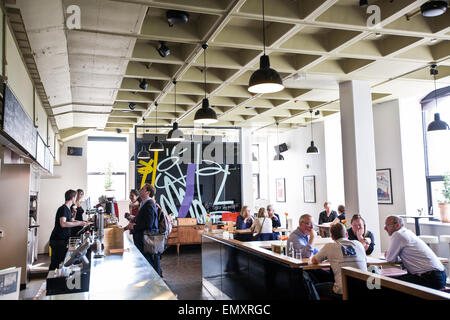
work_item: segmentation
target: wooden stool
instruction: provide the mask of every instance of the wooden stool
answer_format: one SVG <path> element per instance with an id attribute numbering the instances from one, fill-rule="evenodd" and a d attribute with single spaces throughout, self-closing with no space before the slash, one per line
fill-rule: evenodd
<path id="1" fill-rule="evenodd" d="M 450 235 L 440 235 L 440 242 L 443 243 L 447 243 L 449 246 L 449 251 L 450 249 Z M 447 263 L 447 284 L 450 284 L 450 263 Z M 450 255 L 449 256 L 450 258 Z"/>

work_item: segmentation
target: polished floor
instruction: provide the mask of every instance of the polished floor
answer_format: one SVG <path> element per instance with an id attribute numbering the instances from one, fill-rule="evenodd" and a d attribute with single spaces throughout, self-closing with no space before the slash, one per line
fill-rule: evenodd
<path id="1" fill-rule="evenodd" d="M 187 245 L 180 247 L 180 255 L 177 257 L 176 247 L 169 247 L 162 256 L 161 263 L 161 267 L 163 271 L 163 279 L 174 294 L 181 300 L 206 300 L 221 299 L 222 297 L 216 295 L 216 293 L 208 291 L 202 283 L 201 256 L 201 245 Z M 20 299 L 29 300 L 37 296 L 45 287 L 45 281 L 46 273 L 38 272 L 38 270 L 44 269 L 48 269 L 50 260 L 47 255 L 39 255 L 37 263 L 38 266 L 26 288 L 20 292 Z"/>

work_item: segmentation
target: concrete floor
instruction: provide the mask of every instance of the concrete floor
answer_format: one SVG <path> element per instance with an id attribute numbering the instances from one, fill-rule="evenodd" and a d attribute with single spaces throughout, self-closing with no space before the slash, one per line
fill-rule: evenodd
<path id="1" fill-rule="evenodd" d="M 161 267 L 163 271 L 163 279 L 171 290 L 177 295 L 178 299 L 183 300 L 211 300 L 216 298 L 202 285 L 201 254 L 201 249 L 200 245 L 188 245 L 180 247 L 180 256 L 177 255 L 175 246 L 169 247 L 163 255 L 161 261 Z M 26 300 L 33 299 L 45 283 L 46 273 L 35 274 L 29 282 L 26 289 L 20 292 L 20 299 Z M 40 255 L 37 262 L 39 269 L 48 267 L 50 260 L 47 255 Z"/>

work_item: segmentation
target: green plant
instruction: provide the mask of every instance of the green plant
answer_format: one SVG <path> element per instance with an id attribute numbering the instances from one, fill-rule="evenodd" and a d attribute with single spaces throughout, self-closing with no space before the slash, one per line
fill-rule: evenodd
<path id="1" fill-rule="evenodd" d="M 444 196 L 442 203 L 450 203 L 450 173 L 448 173 L 444 175 L 444 183 L 443 185 L 444 187 L 442 191 L 442 195 Z"/>
<path id="2" fill-rule="evenodd" d="M 106 191 L 112 187 L 112 163 L 108 163 L 108 165 L 105 171 L 105 178 L 104 187 Z"/>

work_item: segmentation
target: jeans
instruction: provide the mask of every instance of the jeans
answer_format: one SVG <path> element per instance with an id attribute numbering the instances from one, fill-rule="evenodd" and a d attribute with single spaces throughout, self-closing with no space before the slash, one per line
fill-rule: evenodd
<path id="1" fill-rule="evenodd" d="M 63 262 L 65 258 L 68 249 L 67 246 L 68 244 L 68 240 L 50 240 L 51 254 L 51 263 L 49 267 L 49 271 L 53 270 L 59 267 L 59 264 Z"/>
<path id="2" fill-rule="evenodd" d="M 397 277 L 397 279 L 405 281 L 424 286 L 439 290 L 445 287 L 446 283 L 446 275 L 445 271 L 434 270 L 420 275 L 415 275 L 409 273 L 405 275 Z"/>

